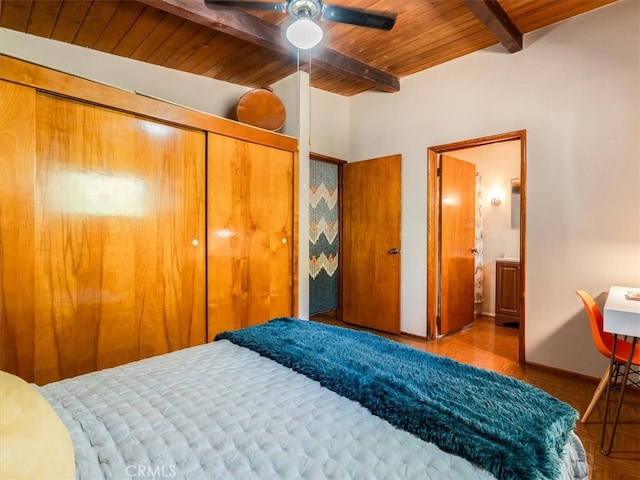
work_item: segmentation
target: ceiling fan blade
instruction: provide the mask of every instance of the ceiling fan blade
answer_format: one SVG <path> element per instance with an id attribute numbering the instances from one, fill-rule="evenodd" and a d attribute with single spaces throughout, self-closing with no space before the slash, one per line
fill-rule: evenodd
<path id="1" fill-rule="evenodd" d="M 258 10 L 270 11 L 282 13 L 286 12 L 287 2 L 265 2 L 255 1 L 233 0 L 205 0 L 206 4 L 236 7 Z"/>
<path id="2" fill-rule="evenodd" d="M 396 19 L 396 14 L 392 13 L 358 9 L 324 4 L 322 14 L 322 20 L 349 24 L 386 30 L 391 30 L 395 23 Z"/>

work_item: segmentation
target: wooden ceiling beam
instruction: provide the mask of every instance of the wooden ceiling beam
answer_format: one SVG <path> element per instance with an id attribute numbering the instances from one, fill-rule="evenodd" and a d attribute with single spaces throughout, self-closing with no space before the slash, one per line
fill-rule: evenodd
<path id="1" fill-rule="evenodd" d="M 271 50 L 279 52 L 293 58 L 294 53 L 287 47 L 284 32 L 278 26 L 251 15 L 241 10 L 210 4 L 206 5 L 203 0 L 136 0 L 142 3 L 185 19 Z M 371 86 L 375 90 L 386 92 L 399 92 L 400 86 L 398 78 L 347 56 L 327 48 L 320 48 L 314 51 L 312 57 L 316 65 L 327 70 L 359 81 Z"/>
<path id="2" fill-rule="evenodd" d="M 461 0 L 465 5 L 485 26 L 510 53 L 514 53 L 522 50 L 523 46 L 522 34 L 501 6 L 497 0 Z"/>

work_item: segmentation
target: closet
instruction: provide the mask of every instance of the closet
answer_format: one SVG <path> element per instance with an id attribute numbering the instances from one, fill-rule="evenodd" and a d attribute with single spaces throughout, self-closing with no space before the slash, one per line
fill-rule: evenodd
<path id="1" fill-rule="evenodd" d="M 294 246 L 293 229 L 294 198 L 291 191 L 294 180 L 294 165 L 289 152 L 210 132 L 208 136 L 208 184 L 210 188 L 207 195 L 208 255 L 208 283 L 211 287 L 208 292 L 208 337 L 210 341 L 221 331 L 253 325 L 278 316 L 289 316 L 293 309 L 293 260 Z"/>
<path id="2" fill-rule="evenodd" d="M 275 317 L 295 315 L 295 229 L 297 140 L 133 94 L 13 59 L 0 56 L 0 314 L 0 368 L 40 384 L 211 341 L 218 331 L 263 322 Z"/>

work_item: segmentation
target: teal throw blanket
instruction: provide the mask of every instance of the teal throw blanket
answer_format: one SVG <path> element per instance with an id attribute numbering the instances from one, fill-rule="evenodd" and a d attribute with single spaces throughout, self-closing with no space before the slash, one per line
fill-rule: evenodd
<path id="1" fill-rule="evenodd" d="M 372 334 L 296 319 L 280 318 L 261 325 L 219 334 L 215 340 L 225 339 L 256 352 L 317 381 L 325 387 L 364 406 L 374 414 L 426 441 L 432 442 L 445 451 L 465 458 L 489 471 L 500 480 L 532 480 L 557 478 L 564 445 L 579 415 L 572 407 L 537 388 L 515 379 L 411 348 Z"/>

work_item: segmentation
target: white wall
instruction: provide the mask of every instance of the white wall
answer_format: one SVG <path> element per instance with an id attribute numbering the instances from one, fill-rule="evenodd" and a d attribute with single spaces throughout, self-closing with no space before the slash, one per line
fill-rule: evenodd
<path id="1" fill-rule="evenodd" d="M 309 207 L 309 171 L 310 167 L 309 154 L 309 140 L 310 136 L 309 123 L 310 88 L 309 77 L 307 73 L 300 71 L 274 84 L 274 92 L 282 99 L 288 113 L 284 132 L 299 139 L 298 184 L 298 199 L 299 203 L 298 226 L 298 307 L 297 316 L 308 320 L 309 312 Z"/>
<path id="2" fill-rule="evenodd" d="M 640 286 L 640 7 L 636 0 L 623 0 L 524 36 L 524 51 L 508 55 L 499 45 L 402 79 L 399 94 L 364 93 L 350 99 L 350 158 L 357 159 L 401 152 L 403 158 L 402 330 L 419 335 L 425 332 L 426 276 L 426 147 L 516 130 L 527 129 L 527 222 L 526 355 L 528 361 L 600 377 L 607 361 L 595 351 L 575 288 L 584 288 L 596 296 L 614 284 Z"/>
<path id="3" fill-rule="evenodd" d="M 311 121 L 310 128 L 311 132 L 310 143 L 310 151 L 343 160 L 348 160 L 349 156 L 349 98 L 316 89 L 311 89 L 311 101 L 310 105 Z"/>
<path id="4" fill-rule="evenodd" d="M 310 87 L 313 74 L 313 69 L 311 75 L 305 72 L 295 73 L 273 85 L 274 91 L 281 99 L 286 107 L 288 117 L 282 133 L 298 138 L 309 147 L 309 152 L 316 153 L 342 160 L 348 160 L 349 152 L 349 98 Z M 303 141 L 300 133 L 302 128 L 308 129 L 308 137 Z"/>
<path id="5" fill-rule="evenodd" d="M 302 71 L 291 75 L 273 85 L 274 91 L 282 100 L 287 109 L 287 118 L 283 133 L 299 138 L 299 208 L 298 229 L 299 233 L 298 292 L 298 317 L 307 319 L 309 315 L 309 173 L 310 164 L 309 156 L 311 152 L 346 160 L 348 156 L 349 136 L 348 122 L 349 116 L 349 98 L 310 88 L 310 75 Z"/>

